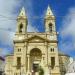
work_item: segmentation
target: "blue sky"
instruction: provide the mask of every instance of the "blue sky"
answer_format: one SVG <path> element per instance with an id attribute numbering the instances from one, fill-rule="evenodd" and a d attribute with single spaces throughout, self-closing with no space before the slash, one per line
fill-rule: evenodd
<path id="1" fill-rule="evenodd" d="M 74 40 L 75 36 L 75 0 L 0 0 L 0 52 L 1 50 L 0 55 L 5 55 L 13 52 L 13 38 L 16 30 L 17 24 L 16 19 L 22 7 L 24 6 L 25 8 L 28 19 L 28 31 L 32 31 L 33 32 L 35 31 L 44 32 L 44 19 L 45 15 L 48 5 L 49 5 L 52 10 L 54 15 L 55 15 L 56 19 L 56 26 L 58 33 L 59 31 L 58 39 L 59 43 L 58 41 L 59 50 L 60 50 L 65 53 L 73 57 L 75 57 L 75 38 Z M 35 18 L 36 17 L 38 18 Z"/>

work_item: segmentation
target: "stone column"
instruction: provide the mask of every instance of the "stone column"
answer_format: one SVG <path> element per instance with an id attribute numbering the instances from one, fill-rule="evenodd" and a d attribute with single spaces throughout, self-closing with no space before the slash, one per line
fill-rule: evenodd
<path id="1" fill-rule="evenodd" d="M 43 65 L 44 61 L 44 55 L 42 53 L 42 66 L 44 66 L 44 63 Z"/>
<path id="2" fill-rule="evenodd" d="M 27 55 L 28 61 L 28 74 L 30 71 L 30 55 Z"/>
<path id="3" fill-rule="evenodd" d="M 45 51 L 46 49 L 45 54 L 45 66 L 49 65 L 48 64 L 48 45 L 46 41 L 45 44 Z"/>

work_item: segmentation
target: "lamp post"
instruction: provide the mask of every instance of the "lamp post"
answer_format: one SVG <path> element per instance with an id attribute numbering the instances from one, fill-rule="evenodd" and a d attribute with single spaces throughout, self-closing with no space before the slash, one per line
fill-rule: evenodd
<path id="1" fill-rule="evenodd" d="M 32 75 L 34 75 L 34 70 L 32 70 Z"/>

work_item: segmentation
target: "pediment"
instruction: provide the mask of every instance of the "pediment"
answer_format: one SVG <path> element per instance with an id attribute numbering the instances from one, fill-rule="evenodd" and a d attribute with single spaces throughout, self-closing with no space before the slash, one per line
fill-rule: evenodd
<path id="1" fill-rule="evenodd" d="M 49 42 L 49 40 L 44 38 L 40 36 L 35 35 L 33 36 L 32 36 L 26 39 L 26 41 L 31 42 L 45 42 L 45 41 Z"/>

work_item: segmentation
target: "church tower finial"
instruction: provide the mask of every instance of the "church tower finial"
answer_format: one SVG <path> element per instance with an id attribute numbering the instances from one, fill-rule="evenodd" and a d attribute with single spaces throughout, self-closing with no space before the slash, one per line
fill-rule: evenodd
<path id="1" fill-rule="evenodd" d="M 18 28 L 17 26 L 17 33 L 22 33 L 20 34 L 25 33 L 27 32 L 27 26 L 28 22 L 25 9 L 24 8 L 23 6 L 17 19 Z"/>
<path id="2" fill-rule="evenodd" d="M 52 12 L 51 7 L 50 9 L 49 4 L 47 10 L 45 17 L 45 32 L 47 32 L 51 33 L 51 32 L 55 31 L 55 17 Z"/>
<path id="3" fill-rule="evenodd" d="M 24 8 L 23 6 L 18 17 L 26 17 L 26 12 Z"/>
<path id="4" fill-rule="evenodd" d="M 49 5 L 48 4 L 47 13 L 46 11 L 46 16 L 50 15 L 53 16 L 53 13 Z"/>

